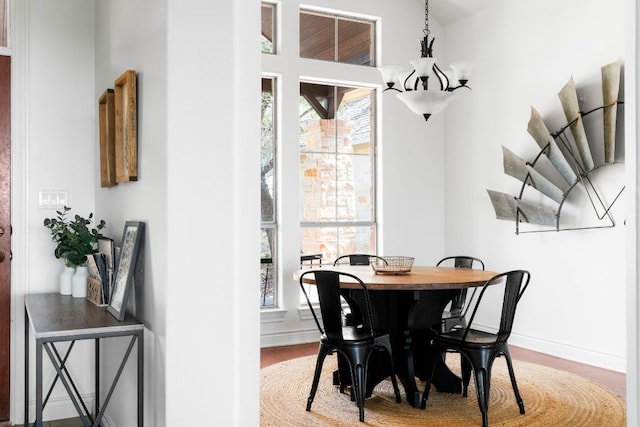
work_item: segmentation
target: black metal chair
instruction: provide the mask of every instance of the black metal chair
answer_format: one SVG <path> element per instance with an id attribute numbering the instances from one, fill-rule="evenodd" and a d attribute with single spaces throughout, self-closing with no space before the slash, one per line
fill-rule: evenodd
<path id="1" fill-rule="evenodd" d="M 469 305 L 467 301 L 468 288 L 463 288 L 451 302 L 449 310 L 445 310 L 442 317 L 442 331 L 449 331 L 457 327 L 463 328 L 466 327 L 466 317 Z M 478 258 L 467 256 L 448 256 L 439 261 L 435 266 L 443 266 L 450 265 L 456 268 L 466 268 L 471 269 L 479 267 L 483 270 L 485 269 L 483 261 Z M 473 301 L 473 299 L 478 288 L 473 288 L 469 302 Z"/>
<path id="2" fill-rule="evenodd" d="M 488 426 L 488 411 L 490 391 L 491 370 L 495 358 L 501 355 L 505 356 L 511 382 L 517 403 L 521 414 L 525 413 L 524 405 L 518 389 L 507 342 L 511 332 L 518 302 L 529 284 L 530 272 L 523 270 L 515 270 L 497 275 L 485 283 L 481 289 L 478 298 L 466 327 L 461 329 L 455 329 L 437 334 L 432 341 L 432 350 L 429 354 L 428 361 L 429 371 L 421 403 L 421 409 L 425 408 L 428 399 L 435 363 L 442 352 L 449 350 L 455 350 L 461 354 L 461 366 L 463 389 L 463 396 L 467 397 L 468 387 L 472 370 L 473 371 L 479 407 L 482 414 L 482 427 Z M 496 333 L 488 332 L 484 330 L 487 326 L 485 320 L 483 329 L 474 329 L 474 321 L 480 305 L 496 313 L 501 313 Z M 496 298 L 502 296 L 500 307 L 496 307 Z M 483 303 L 483 298 L 491 292 L 491 297 Z"/>
<path id="3" fill-rule="evenodd" d="M 343 265 L 358 266 L 366 266 L 370 265 L 370 259 L 373 258 L 384 260 L 385 259 L 377 255 L 361 254 L 349 254 L 337 257 L 332 265 L 337 266 Z M 345 301 L 349 307 L 348 313 L 343 310 L 343 314 L 346 325 L 352 326 L 360 323 L 362 318 L 362 317 L 357 304 L 345 297 Z M 337 384 L 338 378 L 333 382 Z"/>
<path id="4" fill-rule="evenodd" d="M 364 407 L 366 380 L 369 359 L 374 351 L 386 351 L 391 368 L 391 378 L 397 402 L 401 400 L 394 369 L 392 352 L 389 334 L 375 329 L 373 316 L 368 291 L 365 284 L 356 276 L 348 273 L 326 270 L 305 272 L 300 277 L 300 285 L 321 335 L 315 371 L 311 389 L 305 410 L 310 411 L 317 389 L 324 360 L 327 355 L 337 352 L 348 362 L 351 376 L 351 386 L 352 400 L 356 400 L 359 410 L 359 420 L 364 422 Z M 349 277 L 362 288 L 366 305 L 364 323 L 358 326 L 343 326 L 341 313 L 340 290 L 340 279 L 343 275 Z M 322 324 L 317 315 L 305 289 L 303 278 L 310 274 L 314 274 L 318 293 Z"/>
<path id="5" fill-rule="evenodd" d="M 370 265 L 370 258 L 372 257 L 377 258 L 383 260 L 384 258 L 376 255 L 362 254 L 350 254 L 346 255 L 343 255 L 336 258 L 333 264 L 334 266 L 338 266 L 342 264 L 347 264 L 347 260 L 349 265 L 353 266 L 366 265 Z"/>

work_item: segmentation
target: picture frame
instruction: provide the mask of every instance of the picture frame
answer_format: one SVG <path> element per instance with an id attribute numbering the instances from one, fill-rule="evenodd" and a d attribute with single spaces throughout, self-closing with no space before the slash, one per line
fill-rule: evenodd
<path id="1" fill-rule="evenodd" d="M 100 97 L 98 102 L 99 122 L 100 165 L 101 187 L 111 187 L 116 185 L 115 158 L 115 110 L 114 89 L 107 89 Z"/>
<path id="2" fill-rule="evenodd" d="M 104 296 L 102 280 L 94 255 L 87 258 L 87 264 L 89 272 L 87 291 L 87 300 L 100 307 L 107 307 L 106 301 Z"/>
<path id="3" fill-rule="evenodd" d="M 137 221 L 127 221 L 124 227 L 118 264 L 117 265 L 112 290 L 111 297 L 107 309 L 118 321 L 123 321 L 126 314 L 127 304 L 132 286 L 137 261 L 144 237 L 145 223 Z"/>
<path id="4" fill-rule="evenodd" d="M 98 254 L 94 255 L 94 256 L 98 255 L 101 261 L 101 282 L 105 302 L 109 302 L 114 281 L 115 265 L 116 260 L 115 253 L 115 247 L 113 239 L 105 237 L 98 238 L 97 244 Z"/>
<path id="5" fill-rule="evenodd" d="M 137 164 L 137 104 L 136 93 L 137 89 L 136 80 L 136 72 L 133 70 L 127 70 L 119 77 L 114 82 L 115 126 L 115 179 L 117 183 L 126 182 L 137 181 L 138 177 Z"/>

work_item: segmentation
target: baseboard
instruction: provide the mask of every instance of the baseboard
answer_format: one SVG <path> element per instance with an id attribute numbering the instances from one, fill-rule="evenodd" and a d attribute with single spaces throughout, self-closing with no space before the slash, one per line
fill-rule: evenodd
<path id="1" fill-rule="evenodd" d="M 626 355 L 619 355 L 601 352 L 586 348 L 568 345 L 566 344 L 524 335 L 513 333 L 509 339 L 509 344 L 530 350 L 550 355 L 564 359 L 621 373 L 626 373 L 627 365 Z"/>
<path id="2" fill-rule="evenodd" d="M 316 327 L 310 330 L 281 332 L 262 334 L 261 337 L 261 347 L 273 347 L 302 344 L 313 342 L 318 342 L 319 338 L 319 333 Z"/>
<path id="3" fill-rule="evenodd" d="M 50 397 L 43 412 L 44 421 L 48 421 L 75 418 L 79 417 L 74 405 L 68 396 L 61 396 L 59 397 Z M 94 393 L 82 395 L 82 398 L 88 408 L 93 408 L 94 402 Z M 29 402 L 29 413 L 31 422 L 35 421 L 35 400 Z"/>
<path id="4" fill-rule="evenodd" d="M 44 411 L 44 421 L 50 421 L 74 418 L 80 418 L 72 402 L 69 397 L 65 396 L 63 397 L 50 398 Z M 86 406 L 92 410 L 94 406 L 94 396 L 92 392 L 91 394 L 82 395 L 82 398 Z M 100 425 L 104 427 L 114 427 L 115 425 L 108 416 L 108 410 L 103 417 Z M 31 401 L 29 405 L 30 422 L 33 422 L 35 418 L 35 401 Z M 1 422 L 0 427 L 2 427 Z"/>

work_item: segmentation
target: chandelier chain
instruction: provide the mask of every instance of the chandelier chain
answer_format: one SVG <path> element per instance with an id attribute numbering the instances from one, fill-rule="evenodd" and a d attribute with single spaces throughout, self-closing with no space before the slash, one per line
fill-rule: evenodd
<path id="1" fill-rule="evenodd" d="M 425 0 L 425 27 L 423 31 L 426 37 L 430 35 L 429 24 L 429 15 L 428 0 Z"/>

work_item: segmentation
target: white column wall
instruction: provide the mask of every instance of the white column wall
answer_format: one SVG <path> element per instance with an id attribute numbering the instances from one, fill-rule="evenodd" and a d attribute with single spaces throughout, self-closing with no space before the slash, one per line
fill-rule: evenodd
<path id="1" fill-rule="evenodd" d="M 638 184 L 638 133 L 637 124 L 640 118 L 638 106 L 638 94 L 640 87 L 640 77 L 638 73 L 638 59 L 640 52 L 640 35 L 637 27 L 640 22 L 640 10 L 635 0 L 627 0 L 624 5 L 626 12 L 625 29 L 627 36 L 626 54 L 627 58 L 625 64 L 626 74 L 629 78 L 625 92 L 625 106 L 627 113 L 627 119 L 625 128 L 627 161 L 626 168 L 626 177 L 629 188 L 629 193 L 627 197 L 627 210 L 629 219 L 627 223 L 628 231 L 626 242 L 626 283 L 627 287 L 626 300 L 627 315 L 626 320 L 627 355 L 626 386 L 627 416 L 627 424 L 631 426 L 640 424 L 639 386 L 640 360 L 639 361 L 640 319 L 639 312 L 640 302 L 638 288 L 638 243 L 639 239 L 638 232 Z"/>
<path id="2" fill-rule="evenodd" d="M 195 425 L 248 426 L 259 424 L 259 322 L 257 278 L 260 235 L 259 156 L 260 72 L 259 55 L 259 3 L 252 0 L 213 2 L 209 0 L 169 0 L 167 34 L 168 83 L 167 104 L 168 108 L 167 185 L 168 250 L 167 271 L 166 422 L 168 426 Z"/>

